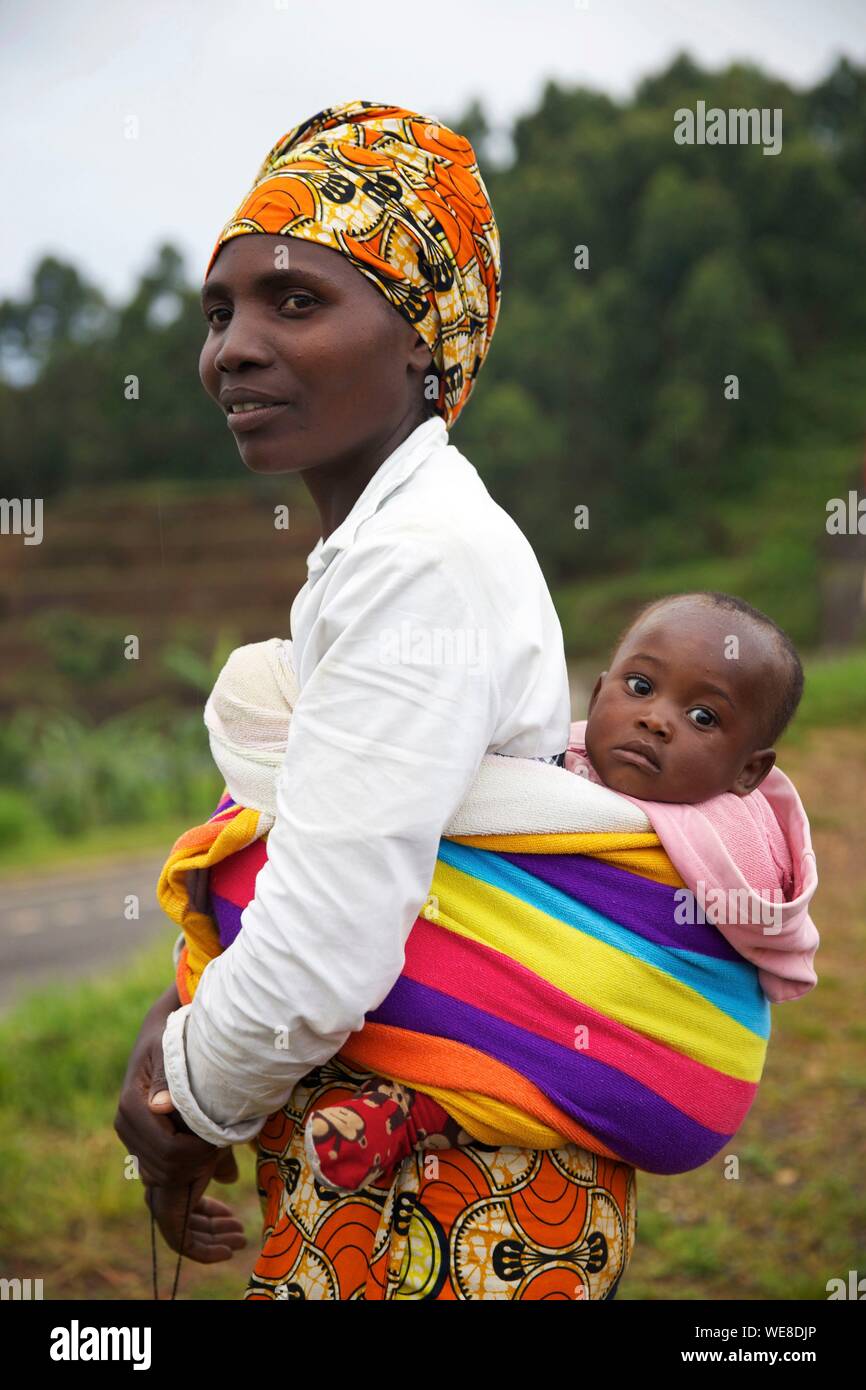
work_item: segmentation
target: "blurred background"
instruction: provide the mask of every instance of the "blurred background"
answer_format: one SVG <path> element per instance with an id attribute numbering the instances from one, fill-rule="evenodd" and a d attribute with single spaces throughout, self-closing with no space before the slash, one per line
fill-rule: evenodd
<path id="1" fill-rule="evenodd" d="M 234 645 L 283 634 L 319 525 L 302 484 L 249 474 L 196 373 L 205 327 L 197 296 L 213 241 L 279 134 L 318 109 L 354 97 L 401 102 L 471 137 L 499 220 L 503 250 L 502 312 L 490 356 L 453 438 L 534 544 L 562 618 L 578 719 L 615 633 L 645 599 L 693 588 L 725 589 L 757 605 L 788 630 L 805 660 L 806 696 L 778 756 L 808 808 L 819 859 L 820 987 L 800 1003 L 776 1008 L 768 1071 L 748 1123 L 734 1142 L 741 1178 L 726 1180 L 721 1160 L 683 1178 L 639 1177 L 639 1237 L 620 1298 L 826 1298 L 826 1281 L 864 1267 L 866 875 L 862 819 L 866 750 L 866 521 L 866 428 L 866 31 L 860 4 L 635 0 L 445 3 L 392 20 L 335 0 L 323 11 L 298 3 L 41 3 L 0 7 L 0 76 L 8 131 L 0 156 L 9 202 L 0 272 L 0 461 L 3 499 L 43 498 L 43 539 L 29 545 L 6 517 L 0 545 L 0 1275 L 44 1278 L 45 1297 L 148 1297 L 149 1237 L 139 1183 L 124 1177 L 124 1153 L 111 1125 L 126 1061 L 144 1011 L 171 980 L 172 927 L 155 906 L 155 877 L 177 833 L 208 815 L 222 786 L 211 765 L 201 711 L 216 672 Z M 707 107 L 782 110 L 783 149 L 674 143 L 674 111 Z M 248 1221 L 250 1255 L 215 1269 L 185 1266 L 181 1296 L 237 1298 L 257 1247 L 258 1210 L 248 1153 L 232 1196 Z M 830 499 L 845 501 L 847 525 L 828 529 Z M 273 529 L 275 504 L 289 506 L 289 529 Z"/>

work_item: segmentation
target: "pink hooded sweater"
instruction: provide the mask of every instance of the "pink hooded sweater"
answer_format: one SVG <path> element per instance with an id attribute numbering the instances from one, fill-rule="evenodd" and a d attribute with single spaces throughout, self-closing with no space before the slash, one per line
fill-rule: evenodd
<path id="1" fill-rule="evenodd" d="M 795 786 L 777 766 L 773 768 L 759 787 L 744 798 L 728 792 L 695 804 L 677 804 L 625 797 L 644 812 L 685 885 L 705 907 L 704 914 L 743 957 L 759 967 L 759 981 L 768 1000 L 777 1003 L 801 997 L 818 983 L 813 963 L 820 936 L 807 911 L 818 882 L 808 820 Z M 587 757 L 585 741 L 586 720 L 573 723 L 564 767 L 601 785 L 601 780 Z M 738 921 L 724 921 L 729 912 L 714 913 L 711 892 L 739 890 L 735 903 L 749 905 Z M 769 931 L 762 923 L 773 923 Z"/>

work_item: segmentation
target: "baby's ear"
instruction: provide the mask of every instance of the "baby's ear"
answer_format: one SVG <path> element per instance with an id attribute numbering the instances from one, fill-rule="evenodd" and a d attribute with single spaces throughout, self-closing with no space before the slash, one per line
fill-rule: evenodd
<path id="1" fill-rule="evenodd" d="M 600 691 L 604 678 L 607 674 L 606 669 L 598 677 L 593 689 L 590 699 L 587 714 L 587 718 L 591 712 Z"/>
<path id="2" fill-rule="evenodd" d="M 776 753 L 773 749 L 760 750 L 753 754 L 744 766 L 730 789 L 736 795 L 745 796 L 755 790 L 766 777 L 776 763 Z"/>

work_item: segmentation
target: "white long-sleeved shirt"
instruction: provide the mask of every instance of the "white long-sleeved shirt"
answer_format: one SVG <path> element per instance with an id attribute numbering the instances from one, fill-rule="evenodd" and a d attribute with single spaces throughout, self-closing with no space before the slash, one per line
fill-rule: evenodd
<path id="1" fill-rule="evenodd" d="M 192 1003 L 169 1015 L 163 1041 L 166 1076 L 174 1104 L 192 1130 L 217 1146 L 250 1139 L 288 1099 L 297 1080 L 332 1057 L 388 994 L 403 968 L 405 942 L 430 889 L 441 832 L 463 799 L 487 751 L 532 757 L 559 755 L 569 743 L 570 702 L 561 628 L 533 550 L 513 520 L 492 500 L 476 470 L 452 444 L 439 417 L 421 423 L 381 465 L 341 524 L 308 555 L 308 579 L 292 605 L 290 622 L 299 691 L 277 788 L 277 816 L 268 838 L 268 855 L 232 946 L 207 966 Z"/>

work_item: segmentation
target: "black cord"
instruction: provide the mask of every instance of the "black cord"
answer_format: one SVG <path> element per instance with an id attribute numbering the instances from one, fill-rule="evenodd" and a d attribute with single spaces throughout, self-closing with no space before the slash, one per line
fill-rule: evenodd
<path id="1" fill-rule="evenodd" d="M 151 1198 L 149 1191 L 147 1204 L 150 1212 L 150 1223 L 152 1266 L 153 1301 L 158 1301 L 157 1270 L 156 1236 L 155 1233 L 155 1221 L 151 1203 Z"/>
<path id="2" fill-rule="evenodd" d="M 186 1239 L 188 1221 L 190 1210 L 193 1182 L 189 1182 L 182 1233 L 171 1296 L 171 1300 L 175 1299 L 178 1287 L 182 1257 Z M 150 1211 L 153 1295 L 154 1301 L 159 1301 L 158 1286 L 156 1236 L 156 1225 L 151 1201 L 147 1201 Z"/>

